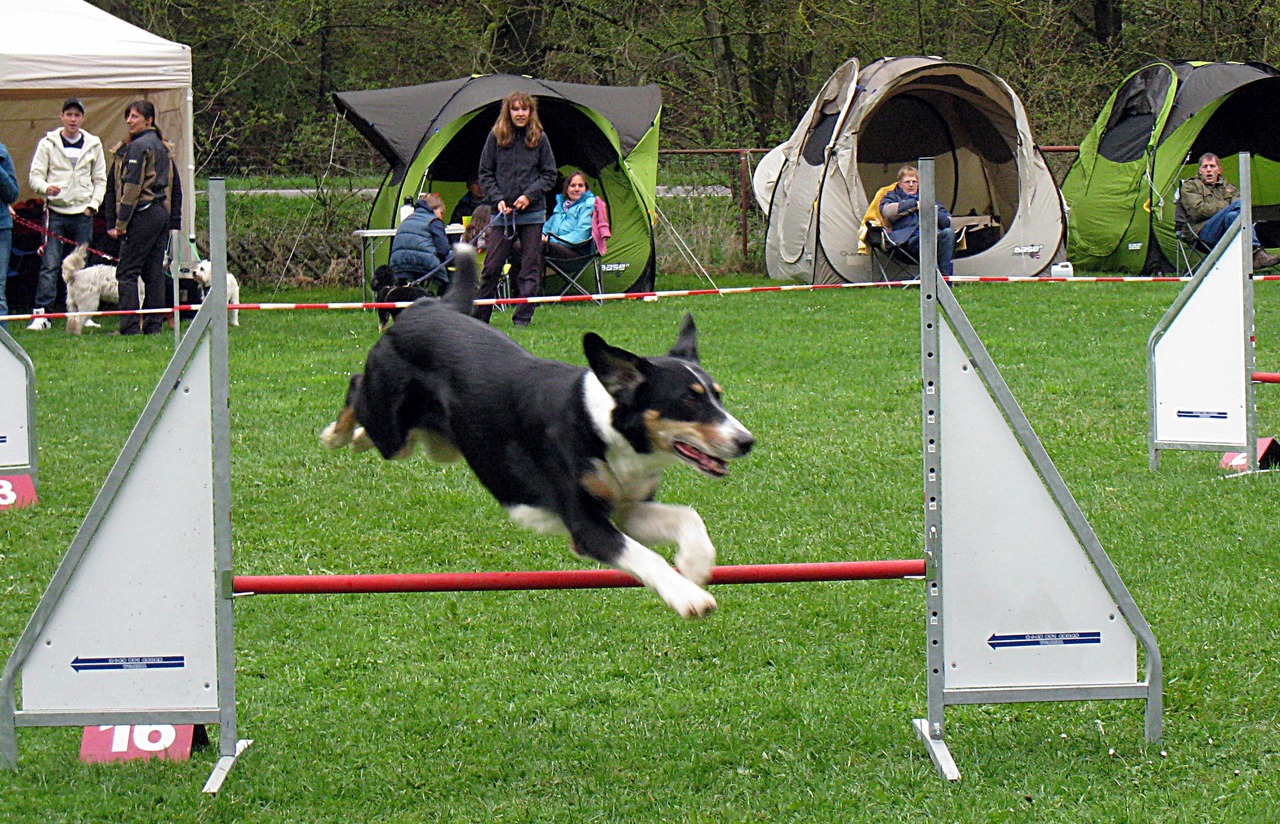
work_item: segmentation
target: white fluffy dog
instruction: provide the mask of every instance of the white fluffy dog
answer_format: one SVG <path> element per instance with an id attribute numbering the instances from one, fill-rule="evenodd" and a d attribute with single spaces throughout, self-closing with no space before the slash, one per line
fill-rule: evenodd
<path id="1" fill-rule="evenodd" d="M 64 259 L 62 265 L 62 276 L 67 286 L 67 309 L 68 313 L 97 311 L 100 302 L 119 304 L 119 290 L 116 276 L 117 266 L 102 264 L 86 267 L 88 244 L 81 244 Z M 91 318 L 71 316 L 67 318 L 67 333 L 80 335 L 86 326 L 99 326 Z M 143 299 L 144 285 L 139 281 L 139 300 Z"/>
<path id="2" fill-rule="evenodd" d="M 211 284 L 212 270 L 211 260 L 200 260 L 194 271 L 195 278 L 202 288 L 207 290 Z M 227 298 L 228 304 L 236 304 L 240 302 L 239 284 L 233 273 L 227 272 Z M 238 326 L 238 310 L 229 308 L 228 317 L 228 323 L 232 326 Z"/>

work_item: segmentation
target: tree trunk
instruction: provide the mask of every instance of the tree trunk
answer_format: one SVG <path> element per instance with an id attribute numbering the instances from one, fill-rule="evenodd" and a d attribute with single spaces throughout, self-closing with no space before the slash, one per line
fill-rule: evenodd
<path id="1" fill-rule="evenodd" d="M 1122 8 L 1123 0 L 1094 0 L 1094 24 L 1097 41 L 1102 45 L 1115 48 L 1120 45 L 1122 33 Z"/>

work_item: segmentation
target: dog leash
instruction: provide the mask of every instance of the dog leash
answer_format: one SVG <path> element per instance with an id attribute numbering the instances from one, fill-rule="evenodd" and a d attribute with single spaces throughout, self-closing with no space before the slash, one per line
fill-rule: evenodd
<path id="1" fill-rule="evenodd" d="M 46 227 L 15 214 L 13 217 L 14 222 L 27 228 L 32 229 L 47 237 L 57 239 L 65 243 L 70 243 L 73 247 L 79 244 L 74 240 L 50 231 Z M 104 253 L 89 246 L 88 251 L 100 257 L 113 263 L 119 263 L 119 258 Z M 43 249 L 43 242 L 40 248 Z"/>
<path id="2" fill-rule="evenodd" d="M 495 222 L 500 221 L 502 226 L 504 239 L 513 240 L 516 236 L 516 227 L 514 215 L 514 210 L 504 214 L 500 214 L 495 218 Z"/>

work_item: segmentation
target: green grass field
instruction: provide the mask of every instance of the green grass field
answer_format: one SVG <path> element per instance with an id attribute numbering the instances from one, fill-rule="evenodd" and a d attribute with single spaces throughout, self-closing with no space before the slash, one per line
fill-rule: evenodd
<path id="1" fill-rule="evenodd" d="M 1167 452 L 1160 473 L 1146 469 L 1145 339 L 1180 287 L 1175 284 L 1015 284 L 959 286 L 957 296 L 1161 642 L 1166 678 L 1165 740 L 1144 743 L 1141 701 L 955 707 L 948 711 L 948 740 L 964 780 L 942 782 L 909 724 L 925 713 L 924 595 L 919 580 L 717 588 L 720 610 L 705 621 L 683 622 L 646 590 L 424 595 L 253 597 L 235 603 L 240 735 L 255 739 L 215 798 L 200 794 L 217 749 L 200 750 L 190 763 L 79 764 L 79 729 L 19 729 L 20 770 L 0 773 L 0 820 L 16 822 L 442 822 L 1273 821 L 1280 806 L 1280 553 L 1276 552 L 1277 475 L 1222 480 L 1215 453 Z M 696 313 L 703 361 L 725 387 L 728 405 L 758 437 L 757 449 L 719 483 L 674 467 L 658 496 L 700 510 L 726 564 L 909 558 L 921 556 L 919 292 L 888 289 L 777 293 L 544 307 L 517 339 L 537 354 L 580 363 L 585 330 L 645 355 L 666 351 L 686 310 Z M 244 312 L 230 342 L 235 566 L 239 574 L 467 571 L 582 567 L 562 539 L 532 535 L 512 525 L 465 468 L 325 451 L 316 440 L 377 333 L 372 312 Z M 13 331 L 36 365 L 41 504 L 0 516 L 0 651 L 10 652 L 172 352 L 172 338 L 73 337 Z M 1257 285 L 1258 369 L 1280 369 L 1280 286 Z M 1260 434 L 1280 433 L 1280 389 L 1258 388 Z M 275 294 L 275 300 L 353 300 L 348 291 Z M 661 288 L 693 287 L 694 281 L 667 279 Z"/>

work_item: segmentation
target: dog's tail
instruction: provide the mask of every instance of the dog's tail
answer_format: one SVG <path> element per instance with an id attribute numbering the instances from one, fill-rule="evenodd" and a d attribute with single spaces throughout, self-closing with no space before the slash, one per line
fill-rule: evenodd
<path id="1" fill-rule="evenodd" d="M 461 242 L 454 247 L 454 271 L 450 279 L 449 287 L 442 300 L 447 306 L 465 314 L 471 314 L 473 303 L 479 293 L 475 247 Z"/>
<path id="2" fill-rule="evenodd" d="M 75 274 L 82 269 L 84 269 L 87 259 L 88 243 L 77 245 L 75 249 L 63 260 L 62 271 L 62 275 L 65 282 L 69 284 L 75 279 Z"/>

